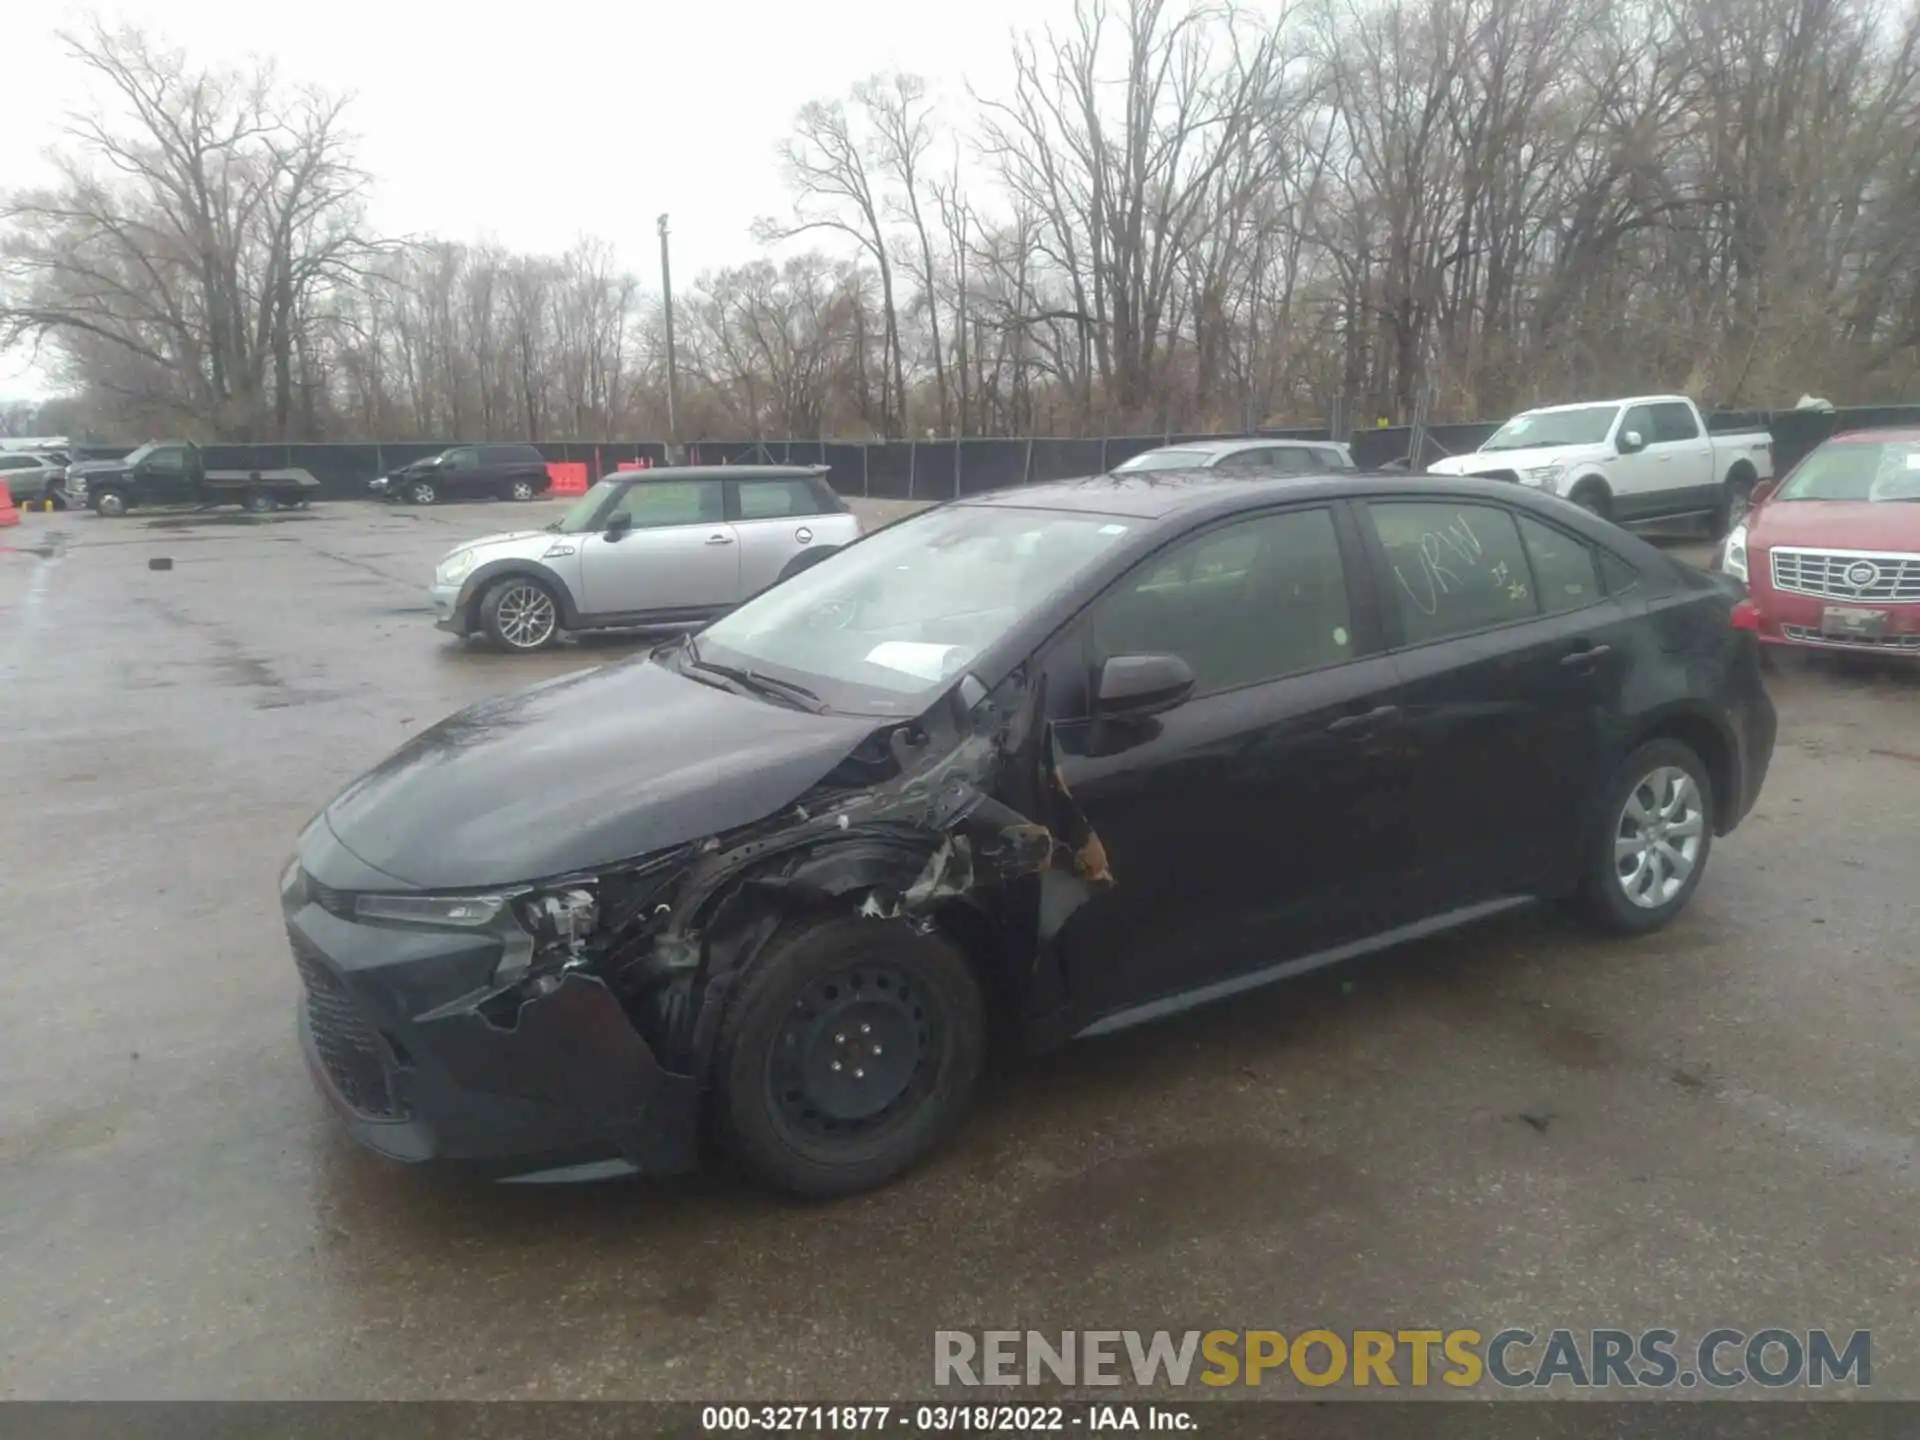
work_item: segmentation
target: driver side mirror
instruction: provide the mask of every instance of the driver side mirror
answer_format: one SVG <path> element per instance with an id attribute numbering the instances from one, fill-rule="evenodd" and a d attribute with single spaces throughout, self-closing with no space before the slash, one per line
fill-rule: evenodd
<path id="1" fill-rule="evenodd" d="M 618 541 L 633 528 L 633 518 L 630 512 L 617 511 L 606 520 L 603 535 L 607 541 Z"/>
<path id="2" fill-rule="evenodd" d="M 1641 433 L 1636 430 L 1628 430 L 1622 432 L 1618 438 L 1617 449 L 1622 455 L 1629 455 L 1637 453 L 1645 448 L 1646 442 Z"/>
<path id="3" fill-rule="evenodd" d="M 1135 717 L 1160 713 L 1177 707 L 1191 697 L 1196 681 L 1193 671 L 1183 659 L 1173 654 L 1117 655 L 1106 660 L 1100 671 L 1095 705 L 1101 717 Z"/>
<path id="4" fill-rule="evenodd" d="M 1772 479 L 1757 482 L 1752 488 L 1749 494 L 1749 501 L 1750 507 L 1757 508 L 1768 500 L 1776 492 L 1779 481 Z"/>

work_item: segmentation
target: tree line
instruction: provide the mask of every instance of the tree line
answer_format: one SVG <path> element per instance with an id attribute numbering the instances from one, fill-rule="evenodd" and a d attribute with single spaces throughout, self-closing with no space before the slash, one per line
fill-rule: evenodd
<path id="1" fill-rule="evenodd" d="M 706 272 L 675 296 L 678 439 L 1142 433 L 1319 422 L 1341 408 L 1353 421 L 1496 417 L 1522 405 L 1633 389 L 1684 389 L 1722 407 L 1789 405 L 1807 390 L 1848 403 L 1912 399 L 1920 349 L 1920 10 L 1855 0 L 1305 0 L 1279 15 L 1168 0 L 1078 0 L 1070 24 L 1012 40 L 1005 75 L 978 78 L 963 124 L 911 73 L 884 73 L 802 108 L 777 150 L 787 193 L 754 228 L 764 258 Z M 67 40 L 100 105 L 69 128 L 53 184 L 0 200 L 0 340 L 39 348 L 72 392 L 61 411 L 103 434 L 182 433 L 213 439 L 635 438 L 669 431 L 661 297 L 589 238 L 558 257 L 373 231 L 342 99 L 255 68 L 207 67 L 139 32 L 95 26 Z"/>

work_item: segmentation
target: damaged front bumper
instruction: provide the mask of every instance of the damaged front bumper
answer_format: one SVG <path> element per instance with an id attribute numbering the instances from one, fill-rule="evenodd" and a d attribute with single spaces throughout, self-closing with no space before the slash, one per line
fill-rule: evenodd
<path id="1" fill-rule="evenodd" d="M 697 1164 L 698 1085 L 664 1069 L 605 982 L 581 971 L 545 977 L 504 998 L 493 979 L 504 950 L 493 934 L 369 924 L 341 916 L 315 898 L 324 891 L 304 867 L 282 895 L 287 931 L 304 990 L 297 1015 L 301 1044 L 318 1087 L 360 1143 L 397 1161 L 466 1161 L 501 1177 L 533 1178 L 603 1161 L 592 1173 L 629 1169 L 652 1174 L 679 1173 Z"/>

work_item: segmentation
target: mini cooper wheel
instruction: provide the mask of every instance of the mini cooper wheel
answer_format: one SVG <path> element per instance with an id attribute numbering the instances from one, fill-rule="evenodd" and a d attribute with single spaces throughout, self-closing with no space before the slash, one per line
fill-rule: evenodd
<path id="1" fill-rule="evenodd" d="M 838 915 L 799 920 L 775 935 L 747 978 L 722 1027 L 717 1052 L 717 1126 L 727 1150 L 756 1179 L 787 1194 L 813 1198 L 848 1194 L 879 1186 L 915 1165 L 949 1136 L 967 1113 L 985 1047 L 981 990 L 965 958 L 944 938 L 920 934 L 903 923 Z"/>
<path id="2" fill-rule="evenodd" d="M 1602 829 L 1589 855 L 1580 899 L 1588 916 L 1605 929 L 1628 934 L 1648 933 L 1667 924 L 1685 907 L 1703 877 L 1712 846 L 1714 801 L 1710 775 L 1695 751 L 1678 741 L 1661 739 L 1640 747 L 1624 760 L 1607 792 Z"/>
<path id="3" fill-rule="evenodd" d="M 486 632 L 495 644 L 509 651 L 528 652 L 544 648 L 556 639 L 560 629 L 560 608 L 552 592 L 542 582 L 523 576 L 513 576 L 498 582 L 486 594 L 481 603 L 481 619 Z"/>

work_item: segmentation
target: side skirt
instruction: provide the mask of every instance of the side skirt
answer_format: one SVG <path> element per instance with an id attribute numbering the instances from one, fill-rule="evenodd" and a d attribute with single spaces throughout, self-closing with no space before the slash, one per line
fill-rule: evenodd
<path id="1" fill-rule="evenodd" d="M 1112 1033 L 1155 1021 L 1358 957 L 1445 932 L 1503 913 L 1537 903 L 1532 897 L 1506 897 L 1453 910 L 1370 937 L 1112 1013 L 1079 1030 L 1071 1038 L 1078 1039 Z"/>

